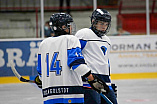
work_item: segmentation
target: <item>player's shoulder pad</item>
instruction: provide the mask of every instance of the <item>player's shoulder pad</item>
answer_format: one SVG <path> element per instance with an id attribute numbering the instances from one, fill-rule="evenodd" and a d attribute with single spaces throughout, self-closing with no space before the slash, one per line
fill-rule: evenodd
<path id="1" fill-rule="evenodd" d="M 111 44 L 111 41 L 109 37 L 105 35 L 101 38 L 104 38 L 102 39 L 108 41 L 109 44 Z"/>
<path id="2" fill-rule="evenodd" d="M 77 37 L 80 39 L 85 39 L 88 35 L 89 34 L 93 31 L 92 30 L 88 28 L 84 28 L 79 30 L 78 30 L 75 35 Z"/>
<path id="3" fill-rule="evenodd" d="M 75 41 L 79 39 L 75 36 L 73 35 L 64 35 L 64 38 L 66 38 L 71 41 Z"/>
<path id="4" fill-rule="evenodd" d="M 81 47 L 80 44 L 79 40 L 76 36 L 70 35 L 66 35 L 66 37 L 68 40 L 68 49 L 79 47 L 80 48 Z"/>
<path id="5" fill-rule="evenodd" d="M 44 46 L 47 42 L 48 38 L 46 38 L 42 40 L 39 46 L 39 49 Z"/>

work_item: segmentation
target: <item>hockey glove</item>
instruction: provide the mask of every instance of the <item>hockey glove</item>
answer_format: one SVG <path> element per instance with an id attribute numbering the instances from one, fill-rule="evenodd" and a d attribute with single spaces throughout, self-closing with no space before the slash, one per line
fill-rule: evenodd
<path id="1" fill-rule="evenodd" d="M 88 81 L 88 82 L 93 89 L 99 93 L 103 92 L 101 93 L 105 94 L 109 92 L 109 88 L 108 85 L 105 85 L 107 84 L 95 75 L 93 75 L 94 79 L 93 81 Z"/>
<path id="2" fill-rule="evenodd" d="M 42 88 L 42 82 L 39 78 L 39 76 L 38 74 L 35 78 L 34 82 L 36 83 L 39 88 Z"/>

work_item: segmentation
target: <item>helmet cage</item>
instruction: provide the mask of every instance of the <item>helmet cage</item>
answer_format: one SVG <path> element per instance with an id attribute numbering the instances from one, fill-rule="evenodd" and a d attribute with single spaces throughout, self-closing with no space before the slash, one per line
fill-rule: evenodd
<path id="1" fill-rule="evenodd" d="M 97 9 L 92 13 L 91 20 L 92 28 L 93 30 L 99 37 L 105 35 L 103 34 L 107 34 L 109 32 L 111 25 L 111 16 L 109 12 L 103 9 Z M 99 30 L 94 26 L 97 25 L 98 21 L 108 22 L 108 26 L 106 30 L 104 31 Z"/>
<path id="2" fill-rule="evenodd" d="M 108 21 L 108 25 L 105 31 L 98 30 L 96 27 L 97 24 L 99 20 L 94 20 L 92 23 L 92 28 L 94 31 L 99 37 L 104 36 L 104 34 L 107 34 L 109 32 L 111 25 L 110 21 L 109 23 Z"/>

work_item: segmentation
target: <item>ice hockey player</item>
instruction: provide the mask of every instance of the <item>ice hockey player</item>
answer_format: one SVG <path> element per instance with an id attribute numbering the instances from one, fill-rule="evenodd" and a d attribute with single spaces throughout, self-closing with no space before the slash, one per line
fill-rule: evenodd
<path id="1" fill-rule="evenodd" d="M 110 90 L 106 95 L 111 101 L 113 104 L 117 104 L 117 102 L 115 94 L 111 86 L 110 71 L 109 55 L 110 51 L 111 44 L 110 39 L 105 35 L 109 32 L 111 24 L 111 15 L 107 10 L 101 9 L 95 9 L 97 10 L 93 11 L 91 18 L 91 27 L 89 28 L 85 28 L 78 31 L 78 32 L 74 35 L 80 39 L 82 53 L 85 59 L 85 61 L 92 71 L 93 74 L 98 76 L 101 80 L 105 81 L 108 86 L 109 86 Z M 85 94 L 85 103 L 83 104 L 106 104 L 106 102 L 100 96 L 97 92 L 91 89 L 89 84 L 85 82 L 84 84 Z M 83 80 L 85 81 L 84 77 Z"/>
<path id="2" fill-rule="evenodd" d="M 35 78 L 35 82 L 41 89 L 42 87 L 43 99 L 43 103 L 46 104 L 69 104 L 67 103 L 83 104 L 84 102 L 83 83 L 81 77 L 82 76 L 88 79 L 88 81 L 92 87 L 94 89 L 98 92 L 100 93 L 101 89 L 104 89 L 104 93 L 108 93 L 109 87 L 101 80 L 95 75 L 91 75 L 91 69 L 87 67 L 83 56 L 81 52 L 81 46 L 78 38 L 72 35 L 69 35 L 72 33 L 74 26 L 72 26 L 74 23 L 72 18 L 70 15 L 63 13 L 54 13 L 50 18 L 50 25 L 51 29 L 55 32 L 55 36 L 44 39 L 41 43 L 39 47 L 38 58 L 38 66 L 37 70 L 39 74 L 40 75 Z"/>

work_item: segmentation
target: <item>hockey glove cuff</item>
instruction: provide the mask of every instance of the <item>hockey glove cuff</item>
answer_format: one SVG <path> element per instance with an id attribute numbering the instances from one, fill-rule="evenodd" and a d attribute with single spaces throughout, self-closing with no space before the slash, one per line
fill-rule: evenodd
<path id="1" fill-rule="evenodd" d="M 106 86 L 106 83 L 95 75 L 93 75 L 94 79 L 93 81 L 89 81 L 88 79 L 88 82 L 93 89 L 99 93 L 103 92 L 101 93 L 105 94 L 109 92 L 109 88 L 107 84 Z"/>

